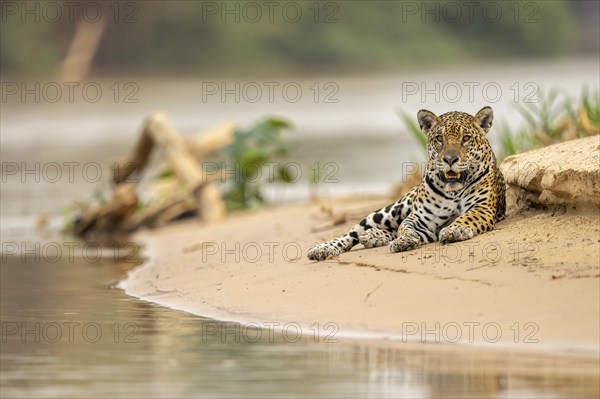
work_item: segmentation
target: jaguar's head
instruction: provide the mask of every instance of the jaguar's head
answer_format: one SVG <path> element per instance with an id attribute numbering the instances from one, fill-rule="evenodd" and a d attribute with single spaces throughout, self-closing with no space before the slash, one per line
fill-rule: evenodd
<path id="1" fill-rule="evenodd" d="M 429 160 L 428 173 L 432 173 L 434 178 L 439 181 L 444 189 L 451 192 L 462 189 L 469 180 L 483 167 L 486 162 L 490 162 L 492 151 L 486 136 L 492 126 L 493 112 L 490 107 L 484 107 L 474 116 L 461 112 L 450 112 L 437 116 L 429 110 L 419 110 L 417 117 L 421 130 L 427 135 L 427 148 Z"/>

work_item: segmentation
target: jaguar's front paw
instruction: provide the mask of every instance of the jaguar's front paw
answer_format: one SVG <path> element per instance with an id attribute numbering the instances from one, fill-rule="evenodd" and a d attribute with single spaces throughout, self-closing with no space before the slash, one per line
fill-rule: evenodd
<path id="1" fill-rule="evenodd" d="M 439 239 L 440 243 L 444 244 L 462 241 L 468 240 L 474 236 L 473 231 L 469 227 L 456 224 L 453 224 L 442 229 L 439 234 Z"/>
<path id="2" fill-rule="evenodd" d="M 320 261 L 328 259 L 328 258 L 337 256 L 341 254 L 342 250 L 336 246 L 330 243 L 320 243 L 322 244 L 317 244 L 311 247 L 308 251 L 307 255 L 310 260 Z"/>
<path id="3" fill-rule="evenodd" d="M 396 237 L 392 232 L 376 228 L 374 228 L 364 232 L 364 233 L 359 236 L 359 242 L 366 248 L 371 248 L 383 246 L 388 244 Z"/>
<path id="4" fill-rule="evenodd" d="M 395 253 L 400 252 L 411 250 L 417 248 L 420 244 L 420 240 L 418 236 L 410 234 L 402 234 L 396 239 L 390 242 L 389 245 L 390 251 Z"/>

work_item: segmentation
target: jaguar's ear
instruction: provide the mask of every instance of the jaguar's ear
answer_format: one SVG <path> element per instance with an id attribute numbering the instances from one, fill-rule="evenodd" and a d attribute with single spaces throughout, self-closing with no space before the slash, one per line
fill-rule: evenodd
<path id="1" fill-rule="evenodd" d="M 428 133 L 431 128 L 439 121 L 436 115 L 430 111 L 423 109 L 418 112 L 417 117 L 418 122 L 421 129 L 424 133 Z"/>
<path id="2" fill-rule="evenodd" d="M 475 116 L 475 121 L 482 129 L 485 133 L 489 132 L 492 126 L 493 116 L 493 111 L 491 107 L 487 106 L 479 111 Z"/>

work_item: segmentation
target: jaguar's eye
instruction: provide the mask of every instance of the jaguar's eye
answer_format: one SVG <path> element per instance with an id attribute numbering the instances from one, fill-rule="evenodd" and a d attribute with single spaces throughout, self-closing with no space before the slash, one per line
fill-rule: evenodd
<path id="1" fill-rule="evenodd" d="M 471 136 L 469 135 L 464 135 L 462 139 L 463 144 L 464 143 L 468 143 L 471 139 Z"/>
<path id="2" fill-rule="evenodd" d="M 439 144 L 443 144 L 443 137 L 442 135 L 438 135 L 434 137 L 435 141 Z"/>

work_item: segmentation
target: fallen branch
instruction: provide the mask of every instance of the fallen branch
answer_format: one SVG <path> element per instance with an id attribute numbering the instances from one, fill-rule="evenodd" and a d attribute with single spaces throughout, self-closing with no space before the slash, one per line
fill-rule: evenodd
<path id="1" fill-rule="evenodd" d="M 76 220 L 74 224 L 74 233 L 79 236 L 86 236 L 91 230 L 104 231 L 115 231 L 122 230 L 127 219 L 135 212 L 138 202 L 138 198 L 133 183 L 121 183 L 115 187 L 112 198 L 107 202 L 98 206 L 87 208 L 81 217 Z"/>
<path id="2" fill-rule="evenodd" d="M 156 226 L 164 224 L 185 214 L 191 213 L 197 215 L 203 222 L 214 222 L 225 217 L 226 209 L 215 181 L 205 175 L 200 165 L 201 160 L 215 153 L 220 148 L 231 143 L 235 127 L 233 123 L 227 123 L 205 134 L 185 138 L 180 135 L 168 124 L 164 113 L 158 112 L 149 116 L 145 122 L 140 135 L 130 155 L 123 161 L 119 162 L 114 172 L 113 180 L 116 185 L 111 200 L 101 205 L 88 207 L 78 220 L 74 229 L 75 234 L 85 237 L 89 232 L 98 230 L 110 232 L 120 231 L 131 232 L 143 226 Z M 174 184 L 178 189 L 172 189 L 164 200 L 153 202 L 145 209 L 137 211 L 138 199 L 135 189 L 135 184 L 127 181 L 134 174 L 140 175 L 147 166 L 152 153 L 159 149 L 161 155 L 167 165 L 172 170 L 176 180 Z"/>
<path id="3" fill-rule="evenodd" d="M 148 118 L 132 154 L 126 161 L 120 164 L 114 177 L 116 183 L 122 182 L 135 172 L 139 172 L 145 167 L 154 148 L 160 148 L 168 165 L 183 184 L 197 194 L 198 213 L 202 220 L 208 222 L 219 220 L 224 217 L 226 210 L 217 187 L 214 183 L 210 182 L 198 166 L 199 160 L 214 153 L 223 146 L 231 142 L 235 124 L 228 123 L 216 129 L 210 134 L 183 139 L 166 121 L 166 114 L 159 112 L 153 114 Z"/>

